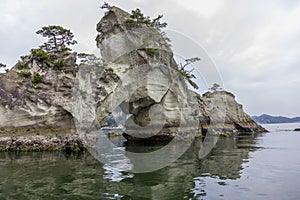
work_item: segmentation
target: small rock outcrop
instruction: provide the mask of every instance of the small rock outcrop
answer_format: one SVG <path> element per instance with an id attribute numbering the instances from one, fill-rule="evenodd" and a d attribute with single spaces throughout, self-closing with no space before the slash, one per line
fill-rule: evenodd
<path id="1" fill-rule="evenodd" d="M 203 100 L 205 104 L 205 108 L 208 115 L 211 119 L 216 122 L 210 127 L 215 131 L 223 134 L 242 133 L 260 133 L 268 131 L 256 123 L 249 115 L 244 112 L 242 105 L 236 102 L 235 97 L 232 93 L 225 91 L 218 91 L 214 92 L 208 92 L 203 95 Z M 222 113 L 216 111 L 220 108 L 224 108 Z"/>

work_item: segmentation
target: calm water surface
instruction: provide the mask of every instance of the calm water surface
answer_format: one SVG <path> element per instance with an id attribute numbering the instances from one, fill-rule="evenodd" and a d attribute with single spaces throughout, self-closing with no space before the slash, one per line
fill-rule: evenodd
<path id="1" fill-rule="evenodd" d="M 0 199 L 139 199 L 244 199 L 300 199 L 300 132 L 295 132 L 290 130 L 300 126 L 300 124 L 286 124 L 264 125 L 271 133 L 254 136 L 246 136 L 234 138 L 220 138 L 216 146 L 210 154 L 202 160 L 198 160 L 199 142 L 192 145 L 188 151 L 178 160 L 169 166 L 155 172 L 135 174 L 113 169 L 96 161 L 89 153 L 78 154 L 50 153 L 0 153 Z M 146 147 L 125 145 L 123 148 L 138 152 Z M 128 162 L 116 157 L 114 163 L 121 168 Z"/>

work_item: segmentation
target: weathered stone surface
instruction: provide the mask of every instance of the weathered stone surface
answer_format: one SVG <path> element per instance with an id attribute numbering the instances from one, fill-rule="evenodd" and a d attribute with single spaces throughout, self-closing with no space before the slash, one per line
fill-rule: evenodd
<path id="1" fill-rule="evenodd" d="M 198 135 L 205 135 L 209 130 L 215 133 L 262 132 L 267 131 L 257 124 L 243 111 L 242 106 L 235 101 L 233 95 L 227 92 L 206 93 L 202 96 L 188 89 L 183 77 L 178 73 L 172 50 L 159 30 L 142 23 L 133 25 L 125 22 L 129 14 L 115 6 L 101 19 L 97 26 L 99 33 L 97 40 L 104 62 L 108 66 L 76 65 L 76 52 L 69 55 L 52 55 L 53 59 L 64 59 L 65 67 L 57 68 L 52 64 L 46 64 L 32 57 L 25 58 L 20 64 L 27 62 L 28 66 L 21 69 L 17 65 L 8 72 L 0 75 L 0 129 L 1 145 L 11 145 L 12 137 L 23 138 L 25 147 L 29 137 L 40 134 L 49 136 L 48 141 L 58 136 L 75 135 L 78 131 L 84 135 L 77 135 L 90 145 L 95 143 L 97 133 L 96 129 L 105 124 L 105 118 L 119 106 L 127 114 L 132 114 L 126 122 L 126 129 L 124 136 L 129 140 L 169 140 L 175 137 L 183 138 Z M 43 78 L 41 82 L 35 85 L 31 81 L 34 73 L 40 74 Z M 21 72 L 30 72 L 32 76 L 23 76 Z"/>
<path id="2" fill-rule="evenodd" d="M 105 102 L 98 107 L 99 120 L 101 120 L 104 108 L 108 107 L 112 104 L 111 110 L 106 111 L 111 112 L 115 106 L 124 103 L 129 106 L 128 110 L 132 117 L 127 121 L 125 135 L 127 139 L 149 138 L 154 139 L 171 139 L 180 132 L 184 133 L 186 131 L 179 131 L 179 128 L 183 128 L 194 129 L 197 133 L 199 121 L 192 113 L 198 110 L 197 102 L 197 98 L 192 98 L 183 77 L 177 72 L 177 65 L 173 57 L 173 53 L 165 40 L 161 34 L 160 31 L 146 24 L 139 24 L 131 25 L 125 22 L 129 18 L 129 14 L 113 6 L 112 8 L 97 25 L 97 29 L 100 33 L 97 42 L 104 60 L 117 74 L 122 82 L 116 87 L 114 92 L 107 98 Z M 148 53 L 153 51 L 157 53 Z"/>
<path id="3" fill-rule="evenodd" d="M 211 122 L 210 127 L 213 131 L 221 133 L 230 133 L 228 134 L 237 133 L 256 133 L 267 132 L 267 130 L 262 127 L 255 122 L 249 115 L 244 112 L 242 105 L 237 103 L 233 94 L 226 91 L 218 91 L 213 93 L 208 92 L 203 95 L 203 100 L 205 105 L 205 109 L 209 117 Z"/>
<path id="4" fill-rule="evenodd" d="M 35 134 L 40 132 L 58 134 L 69 133 L 75 133 L 75 128 L 72 113 L 72 101 L 71 101 L 73 90 L 74 79 L 75 79 L 73 71 L 76 70 L 76 66 L 70 66 L 60 70 L 56 70 L 52 68 L 45 68 L 35 60 L 31 62 L 26 69 L 18 69 L 17 65 L 7 73 L 0 75 L 0 135 L 6 135 Z M 38 73 L 44 78 L 39 84 L 35 85 L 31 83 L 32 78 L 34 73 Z M 30 72 L 32 76 L 26 77 L 22 77 L 21 72 Z"/>
<path id="5" fill-rule="evenodd" d="M 95 142 L 96 137 L 94 133 L 89 133 L 86 135 L 78 135 L 78 131 L 83 127 L 88 127 L 95 119 L 95 104 L 103 100 L 107 94 L 104 83 L 98 80 L 104 77 L 117 76 L 98 66 L 76 65 L 76 52 L 66 56 L 57 54 L 52 54 L 53 59 L 52 63 L 60 59 L 65 59 L 65 64 L 62 68 L 57 68 L 50 63 L 46 63 L 48 67 L 43 63 L 30 56 L 27 60 L 19 63 L 28 63 L 25 68 L 20 69 L 17 63 L 8 73 L 0 74 L 0 138 L 4 137 L 5 142 L 7 138 L 17 138 L 20 144 L 17 149 L 29 149 L 30 143 L 25 142 L 26 138 L 37 137 L 37 135 L 46 136 L 50 146 L 43 148 L 39 145 L 39 149 L 51 149 L 64 150 L 67 144 L 72 146 L 73 142 L 77 144 L 77 140 L 81 141 L 82 137 L 85 136 L 85 142 L 91 143 Z M 38 84 L 32 84 L 33 74 L 37 73 L 44 78 Z M 52 139 L 57 137 L 61 138 L 60 145 L 52 144 Z M 23 77 L 24 72 L 30 72 L 31 75 Z M 7 145 L 0 145 L 0 149 L 6 149 Z M 10 144 L 9 150 L 16 148 Z M 78 140 L 69 139 L 74 137 Z M 24 138 L 24 143 L 20 142 Z"/>
<path id="6" fill-rule="evenodd" d="M 206 94 L 202 97 L 188 89 L 185 82 L 181 76 L 177 71 L 177 65 L 173 57 L 173 53 L 159 31 L 152 27 L 142 23 L 133 25 L 126 22 L 129 16 L 129 14 L 113 6 L 112 8 L 101 20 L 96 27 L 99 32 L 97 39 L 98 45 L 101 51 L 102 57 L 109 66 L 114 69 L 120 78 L 121 82 L 108 97 L 105 102 L 98 107 L 98 118 L 102 119 L 105 108 L 108 113 L 117 105 L 124 102 L 129 108 L 127 112 L 133 116 L 126 123 L 126 130 L 124 136 L 130 140 L 143 140 L 146 138 L 149 140 L 172 139 L 179 134 L 185 135 L 184 132 L 194 132 L 198 135 L 204 135 L 209 131 L 215 134 L 224 133 L 253 132 L 264 132 L 266 130 L 259 126 L 243 111 L 242 106 L 238 104 L 230 93 L 224 92 L 219 92 L 212 94 Z M 148 49 L 155 49 L 157 53 L 156 55 L 149 54 Z M 151 112 L 156 113 L 155 117 L 151 117 Z M 107 109 L 111 104 L 112 108 Z"/>
<path id="7" fill-rule="evenodd" d="M 76 62 L 77 54 L 75 53 L 71 53 L 71 54 L 67 56 L 64 60 L 65 60 L 65 65 L 70 66 L 76 66 Z"/>

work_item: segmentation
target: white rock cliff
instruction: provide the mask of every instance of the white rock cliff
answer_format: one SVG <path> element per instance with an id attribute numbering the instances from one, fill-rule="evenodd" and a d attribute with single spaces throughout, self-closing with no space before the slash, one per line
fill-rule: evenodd
<path id="1" fill-rule="evenodd" d="M 46 65 L 32 55 L 22 60 L 8 72 L 0 75 L 0 137 L 6 138 L 4 143 L 0 141 L 0 146 L 7 148 L 11 145 L 16 146 L 12 137 L 44 135 L 50 138 L 69 135 L 76 136 L 78 128 L 87 127 L 96 121 L 103 125 L 106 117 L 119 107 L 127 114 L 131 115 L 125 124 L 126 128 L 124 135 L 128 140 L 169 140 L 175 137 L 187 137 L 206 134 L 208 130 L 213 130 L 215 134 L 226 133 L 230 134 L 241 132 L 262 132 L 267 131 L 252 120 L 243 110 L 241 105 L 236 102 L 232 94 L 224 91 L 213 93 L 207 93 L 202 96 L 188 89 L 184 79 L 178 71 L 178 66 L 173 57 L 173 53 L 163 34 L 157 29 L 143 23 L 128 24 L 128 13 L 116 7 L 112 7 L 105 15 L 97 25 L 98 36 L 96 40 L 104 62 L 104 66 L 76 65 L 76 52 L 69 55 L 52 55 L 52 60 L 63 59 L 66 65 L 61 68 L 55 68 L 51 63 Z M 43 78 L 37 83 L 32 83 L 32 79 L 37 73 Z"/>

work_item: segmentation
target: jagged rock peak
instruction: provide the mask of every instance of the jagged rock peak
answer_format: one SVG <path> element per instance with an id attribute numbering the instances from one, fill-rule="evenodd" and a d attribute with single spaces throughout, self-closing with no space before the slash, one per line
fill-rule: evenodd
<path id="1" fill-rule="evenodd" d="M 180 125 L 188 126 L 186 123 L 195 121 L 197 128 L 199 123 L 197 118 L 191 114 L 199 109 L 197 105 L 197 99 L 194 93 L 189 91 L 184 79 L 176 69 L 178 66 L 173 57 L 173 53 L 160 29 L 154 27 L 148 22 L 143 21 L 131 22 L 128 19 L 131 15 L 114 6 L 98 23 L 97 29 L 100 33 L 97 40 L 103 60 L 117 73 L 121 81 L 114 91 L 105 102 L 98 107 L 99 121 L 102 117 L 101 114 L 112 111 L 107 109 L 109 104 L 117 98 L 120 102 L 129 106 L 128 110 L 132 116 L 127 122 L 127 127 L 126 132 L 134 135 L 135 130 L 142 135 L 140 130 L 136 125 L 145 127 L 144 131 L 144 135 L 151 135 L 156 128 L 160 127 L 159 133 L 155 137 L 160 139 L 173 138 L 178 131 Z M 151 117 L 155 112 L 156 116 L 150 120 Z M 196 128 L 190 125 L 190 129 Z M 165 122 L 163 125 L 163 119 L 163 114 Z M 183 115 L 186 119 L 181 119 Z M 130 137 L 128 133 L 126 137 Z"/>
<path id="2" fill-rule="evenodd" d="M 170 59 L 163 61 L 165 65 L 169 63 L 171 58 L 173 68 L 178 66 L 173 59 L 173 53 L 168 42 L 168 38 L 162 33 L 160 29 L 152 26 L 150 22 L 140 22 L 131 21 L 132 19 L 130 14 L 116 7 L 112 7 L 110 11 L 107 12 L 97 25 L 97 30 L 99 33 L 96 39 L 97 45 L 100 49 L 103 60 L 108 63 L 113 62 L 117 62 L 132 65 L 137 65 L 147 62 L 156 62 L 158 58 L 165 59 Z M 133 59 L 129 60 L 128 58 L 138 56 L 143 58 L 136 60 Z"/>
<path id="3" fill-rule="evenodd" d="M 100 21 L 97 25 L 97 30 L 98 32 L 102 32 L 104 34 L 110 31 L 111 30 L 110 28 L 117 24 L 120 24 L 118 25 L 124 24 L 126 20 L 130 15 L 130 14 L 123 10 L 117 7 L 113 6 L 105 15 Z"/>

